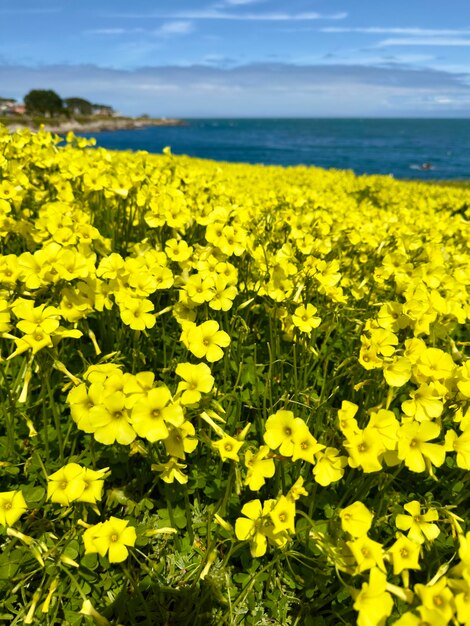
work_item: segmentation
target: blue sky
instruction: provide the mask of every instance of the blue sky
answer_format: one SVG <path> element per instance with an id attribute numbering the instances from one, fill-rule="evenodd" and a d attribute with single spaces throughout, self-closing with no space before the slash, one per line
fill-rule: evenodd
<path id="1" fill-rule="evenodd" d="M 0 0 L 0 96 L 20 98 L 32 88 L 54 88 L 62 97 L 81 96 L 96 102 L 109 103 L 123 113 L 186 117 L 256 117 L 375 116 L 470 117 L 470 5 L 468 0 L 453 0 L 445 6 L 441 0 L 395 0 L 391 2 L 369 0 L 153 0 Z"/>

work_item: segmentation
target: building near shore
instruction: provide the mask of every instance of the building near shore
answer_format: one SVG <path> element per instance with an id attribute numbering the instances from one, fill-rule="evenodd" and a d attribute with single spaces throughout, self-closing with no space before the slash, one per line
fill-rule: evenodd
<path id="1" fill-rule="evenodd" d="M 18 103 L 15 99 L 11 98 L 0 98 L 0 114 L 5 115 L 23 115 L 25 112 L 25 107 L 23 103 Z"/>

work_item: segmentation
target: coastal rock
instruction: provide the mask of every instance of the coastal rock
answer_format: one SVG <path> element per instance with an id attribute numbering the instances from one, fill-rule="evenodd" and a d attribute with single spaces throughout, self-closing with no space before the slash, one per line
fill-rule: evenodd
<path id="1" fill-rule="evenodd" d="M 108 119 L 91 120 L 84 123 L 72 119 L 64 122 L 45 124 L 43 128 L 47 131 L 62 134 L 70 132 L 81 133 L 92 133 L 104 131 L 114 131 L 130 129 L 138 129 L 156 126 L 181 126 L 186 124 L 183 120 L 168 118 L 153 119 L 135 118 L 106 118 Z M 39 130 L 33 124 L 25 122 L 19 122 L 9 125 L 9 130 L 12 132 L 26 128 L 33 130 Z"/>

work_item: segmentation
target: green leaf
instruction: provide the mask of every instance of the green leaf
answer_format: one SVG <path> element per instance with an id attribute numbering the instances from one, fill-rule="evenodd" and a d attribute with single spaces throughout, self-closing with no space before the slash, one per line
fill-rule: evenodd
<path id="1" fill-rule="evenodd" d="M 26 485 L 21 488 L 21 490 L 28 506 L 33 507 L 38 504 L 45 498 L 46 490 L 41 486 Z"/>
<path id="2" fill-rule="evenodd" d="M 176 527 L 181 529 L 186 528 L 187 522 L 186 517 L 185 510 L 179 507 L 175 507 L 172 513 L 173 522 Z"/>
<path id="3" fill-rule="evenodd" d="M 66 546 L 63 552 L 63 554 L 70 558 L 75 560 L 77 557 L 79 553 L 79 544 L 77 540 L 73 540 Z"/>
<path id="4" fill-rule="evenodd" d="M 23 561 L 25 557 L 25 554 L 23 549 L 18 548 L 11 551 L 5 551 L 0 557 L 0 580 L 6 580 L 10 579 L 15 575 L 18 570 L 20 565 Z"/>
<path id="5" fill-rule="evenodd" d="M 80 565 L 90 570 L 95 570 L 98 565 L 98 555 L 95 553 L 91 553 L 82 557 L 80 561 Z"/>

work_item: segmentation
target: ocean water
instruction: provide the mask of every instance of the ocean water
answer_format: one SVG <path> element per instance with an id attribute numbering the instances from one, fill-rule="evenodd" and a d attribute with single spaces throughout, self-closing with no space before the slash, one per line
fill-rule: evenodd
<path id="1" fill-rule="evenodd" d="M 174 154 L 182 154 L 221 161 L 283 165 L 307 165 L 339 169 L 349 169 L 359 174 L 383 174 L 402 179 L 470 179 L 470 119 L 194 119 L 187 121 L 187 125 L 178 127 L 151 127 L 143 129 L 96 133 L 97 145 L 112 149 L 161 153 L 165 146 L 170 146 Z"/>

